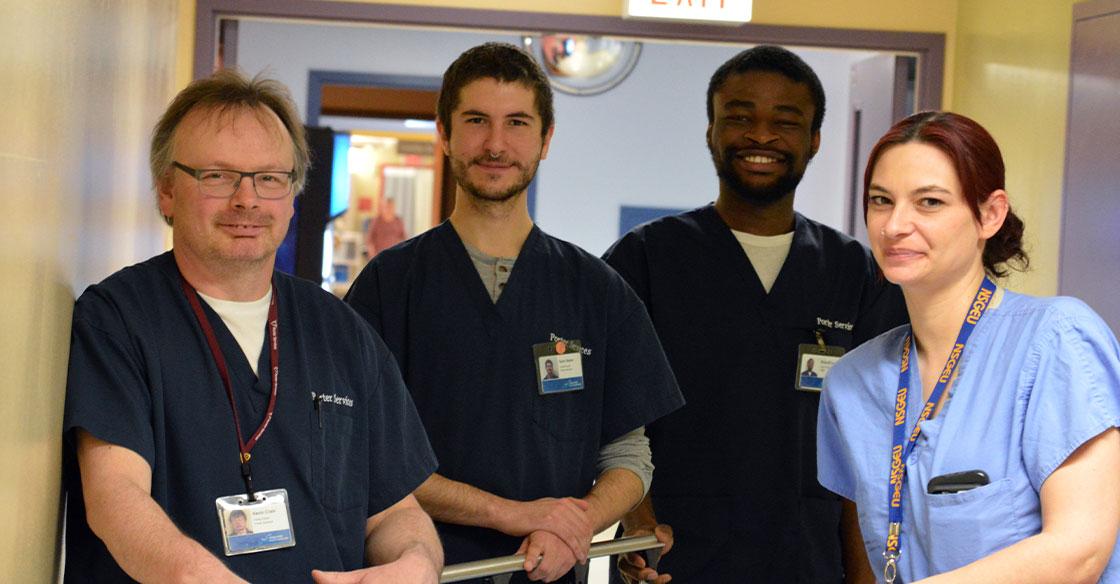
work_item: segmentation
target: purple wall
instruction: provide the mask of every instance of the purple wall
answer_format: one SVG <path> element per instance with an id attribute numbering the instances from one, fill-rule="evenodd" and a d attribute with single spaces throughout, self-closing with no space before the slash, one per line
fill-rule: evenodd
<path id="1" fill-rule="evenodd" d="M 1120 236 L 1117 232 L 1120 227 L 1120 0 L 1096 0 L 1075 5 L 1071 52 L 1069 112 L 1060 258 L 1059 293 L 1082 299 L 1101 315 L 1115 332 L 1120 330 Z"/>

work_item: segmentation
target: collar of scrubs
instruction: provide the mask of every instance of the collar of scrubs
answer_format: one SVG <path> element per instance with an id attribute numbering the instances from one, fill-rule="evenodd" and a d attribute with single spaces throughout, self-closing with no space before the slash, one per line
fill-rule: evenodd
<path id="1" fill-rule="evenodd" d="M 900 554 L 900 537 L 903 518 L 902 507 L 902 493 L 906 469 L 905 464 L 920 434 L 922 422 L 928 419 L 952 378 L 969 337 L 982 316 L 989 306 L 996 289 L 995 285 L 986 275 L 979 287 L 958 334 L 957 339 L 946 363 L 908 438 L 905 434 L 908 391 L 910 386 L 910 360 L 914 337 L 909 333 L 904 341 L 900 364 L 900 372 L 896 397 L 890 470 L 888 481 L 888 512 L 889 524 L 884 555 L 887 559 L 883 578 L 889 583 L 893 582 L 897 573 L 897 560 Z"/>
<path id="2" fill-rule="evenodd" d="M 719 215 L 712 203 L 699 209 L 696 218 L 698 226 L 705 232 L 711 235 L 711 251 L 720 266 L 741 266 L 731 275 L 743 286 L 740 298 L 744 306 L 764 307 L 759 316 L 773 326 L 805 327 L 817 315 L 808 308 L 816 305 L 820 290 L 817 283 L 806 280 L 806 270 L 821 263 L 822 245 L 809 219 L 798 213 L 794 213 L 793 237 L 788 251 L 768 291 L 757 268 L 753 265 L 736 236 Z"/>
<path id="3" fill-rule="evenodd" d="M 255 375 L 259 375 L 259 358 L 262 350 L 271 298 L 273 292 L 271 286 L 267 293 L 258 300 L 244 302 L 225 300 L 212 297 L 201 292 L 197 293 L 219 316 L 240 347 Z"/>
<path id="4" fill-rule="evenodd" d="M 542 231 L 534 224 L 517 257 L 511 262 L 509 277 L 499 296 L 494 298 L 483 281 L 469 251 L 466 243 L 459 235 L 450 221 L 444 221 L 441 225 L 434 229 L 433 234 L 444 249 L 469 294 L 482 310 L 496 314 L 504 313 L 503 307 L 511 302 L 507 300 L 511 295 L 516 296 L 520 277 L 518 273 L 525 270 L 513 270 L 512 266 L 521 263 L 532 263 L 531 258 L 540 254 L 539 248 L 542 238 Z"/>
<path id="5" fill-rule="evenodd" d="M 761 236 L 740 231 L 732 230 L 733 235 L 740 244 L 755 270 L 766 292 L 770 292 L 788 256 L 794 237 L 794 231 L 774 236 Z"/>

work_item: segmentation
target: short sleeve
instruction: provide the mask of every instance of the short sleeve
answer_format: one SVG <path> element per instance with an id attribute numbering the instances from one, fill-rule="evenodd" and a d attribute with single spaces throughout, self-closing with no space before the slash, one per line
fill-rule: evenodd
<path id="1" fill-rule="evenodd" d="M 1042 484 L 1077 448 L 1107 429 L 1120 425 L 1120 348 L 1115 337 L 1104 322 L 1086 306 L 1075 300 L 1054 309 L 1049 325 L 1032 348 L 1023 374 L 1029 391 L 1019 398 L 1027 400 L 1023 425 L 1023 455 L 1029 477 L 1035 489 L 1041 489 Z"/>
<path id="2" fill-rule="evenodd" d="M 825 379 L 818 411 L 817 432 L 817 456 L 818 480 L 823 487 L 849 500 L 855 500 L 856 492 L 856 480 L 853 474 L 856 464 L 849 455 L 849 450 L 840 429 L 836 399 L 837 390 L 829 388 L 837 381 L 838 373 L 842 373 L 839 363 L 830 370 L 830 374 Z"/>
<path id="3" fill-rule="evenodd" d="M 344 297 L 344 301 L 348 303 L 358 314 L 377 330 L 382 330 L 379 297 L 379 264 L 375 261 L 370 261 L 352 284 Z"/>
<path id="4" fill-rule="evenodd" d="M 421 420 L 392 355 L 379 337 L 375 333 L 368 357 L 374 362 L 369 370 L 379 372 L 376 387 L 370 398 L 368 410 L 370 434 L 370 496 L 368 512 L 371 516 L 393 505 L 413 491 L 435 471 L 437 462 Z"/>
<path id="5" fill-rule="evenodd" d="M 602 430 L 599 443 L 605 444 L 636 428 L 647 424 L 679 408 L 684 402 L 675 378 L 647 312 L 632 290 L 619 280 L 624 297 L 621 310 L 614 313 L 624 315 L 618 325 L 608 333 L 606 372 Z"/>
<path id="6" fill-rule="evenodd" d="M 73 321 L 63 431 L 69 440 L 73 429 L 82 428 L 99 439 L 134 451 L 154 468 L 155 450 L 152 423 L 152 398 L 142 356 L 134 346 L 112 307 L 98 296 L 88 292 L 77 302 Z"/>
<path id="7" fill-rule="evenodd" d="M 645 249 L 640 236 L 637 232 L 631 232 L 625 235 L 608 249 L 602 257 L 631 287 L 644 303 L 648 304 L 650 299 L 648 265 L 646 258 Z"/>
<path id="8" fill-rule="evenodd" d="M 861 301 L 860 311 L 853 332 L 853 343 L 857 346 L 883 333 L 909 321 L 904 299 L 900 287 L 885 280 L 872 258 L 868 255 L 868 263 L 867 274 Z"/>

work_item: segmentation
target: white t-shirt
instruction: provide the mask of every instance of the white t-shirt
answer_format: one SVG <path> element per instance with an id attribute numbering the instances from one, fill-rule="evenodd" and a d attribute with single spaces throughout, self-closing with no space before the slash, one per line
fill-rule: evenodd
<path id="1" fill-rule="evenodd" d="M 259 376 L 258 363 L 263 346 L 265 329 L 272 292 L 271 287 L 264 297 L 257 300 L 244 302 L 224 300 L 210 297 L 199 292 L 199 294 L 221 318 L 238 343 L 249 362 L 253 372 Z"/>
<path id="2" fill-rule="evenodd" d="M 769 293 L 791 248 L 794 232 L 773 236 L 763 236 L 732 230 L 732 232 L 744 250 L 756 272 L 766 292 Z"/>

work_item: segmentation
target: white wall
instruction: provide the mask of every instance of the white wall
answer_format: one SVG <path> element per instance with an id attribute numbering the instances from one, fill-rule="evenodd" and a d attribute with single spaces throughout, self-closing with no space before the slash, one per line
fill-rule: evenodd
<path id="1" fill-rule="evenodd" d="M 536 219 L 543 229 L 599 255 L 617 238 L 620 205 L 690 208 L 715 200 L 717 181 L 704 140 L 706 124 L 705 99 L 708 80 L 718 66 L 745 46 L 659 42 L 645 44 L 637 66 L 629 78 L 608 93 L 587 97 L 556 93 L 557 127 L 550 154 L 540 169 Z M 379 27 L 331 26 L 242 20 L 238 34 L 238 65 L 251 75 L 263 71 L 288 85 L 306 117 L 308 73 L 310 69 L 439 77 L 455 57 L 468 48 L 487 41 L 520 42 L 518 35 Z M 796 208 L 807 216 L 838 227 L 843 226 L 844 198 L 848 180 L 847 161 L 849 70 L 852 63 L 872 53 L 810 49 L 795 49 L 819 74 L 829 99 L 820 152 L 811 164 L 797 193 Z"/>
<path id="2" fill-rule="evenodd" d="M 707 123 L 705 99 L 710 75 L 726 60 L 741 50 L 741 46 L 687 44 L 646 43 L 633 75 L 609 93 L 589 98 L 557 94 L 557 127 L 547 164 L 542 164 L 537 216 L 541 227 L 599 254 L 617 238 L 620 205 L 692 208 L 714 200 L 718 192 L 718 182 L 705 141 Z M 797 210 L 815 219 L 842 228 L 847 176 L 846 156 L 849 65 L 867 53 L 797 49 L 798 53 L 817 71 L 826 90 L 827 104 L 820 151 L 811 163 L 794 201 Z"/>
<path id="3" fill-rule="evenodd" d="M 174 89 L 177 0 L 126 0 L 96 3 L 61 0 L 5 0 L 0 21 L 0 172 L 0 296 L 0 387 L 4 393 L 0 411 L 0 582 L 51 582 L 59 559 L 61 428 L 73 301 L 86 286 L 120 268 L 162 251 L 165 233 L 151 194 L 146 164 L 148 132 Z"/>
<path id="4" fill-rule="evenodd" d="M 310 70 L 322 70 L 391 75 L 428 76 L 438 79 L 454 59 L 467 49 L 487 41 L 519 42 L 519 37 L 513 35 L 470 33 L 428 29 L 273 22 L 254 20 L 241 20 L 238 29 L 237 63 L 240 69 L 251 75 L 263 72 L 287 85 L 306 120 L 308 75 Z"/>

